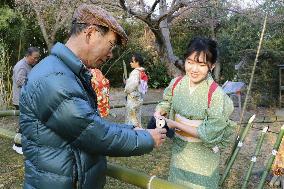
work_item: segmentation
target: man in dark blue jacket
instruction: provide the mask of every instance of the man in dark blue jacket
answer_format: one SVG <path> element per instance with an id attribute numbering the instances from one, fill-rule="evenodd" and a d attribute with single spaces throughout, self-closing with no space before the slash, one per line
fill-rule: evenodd
<path id="1" fill-rule="evenodd" d="M 86 189 L 103 188 L 105 182 L 106 160 L 105 156 L 123 156 L 140 155 L 152 151 L 154 146 L 159 146 L 164 141 L 166 129 L 146 130 L 135 130 L 133 126 L 108 122 L 99 116 L 96 106 L 96 96 L 91 86 L 91 75 L 87 68 L 94 68 L 98 65 L 103 63 L 112 57 L 112 50 L 116 44 L 126 44 L 127 37 L 124 31 L 114 18 L 104 10 L 96 6 L 83 4 L 75 10 L 72 24 L 71 35 L 66 44 L 57 43 L 51 50 L 51 54 L 34 67 L 30 74 L 26 83 L 23 87 L 20 99 L 20 124 L 22 131 L 22 142 L 25 159 L 25 174 L 24 189 L 62 189 L 81 188 Z"/>

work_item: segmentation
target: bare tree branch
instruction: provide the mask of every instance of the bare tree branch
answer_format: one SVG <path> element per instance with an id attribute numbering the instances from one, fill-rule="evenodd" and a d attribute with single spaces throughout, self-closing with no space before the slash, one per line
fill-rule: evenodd
<path id="1" fill-rule="evenodd" d="M 155 19 L 158 23 L 159 23 L 167 17 L 171 15 L 177 11 L 181 8 L 187 5 L 183 3 L 178 3 L 180 4 L 177 4 L 172 7 L 170 7 L 172 8 L 168 10 L 162 15 L 161 15 Z"/>
<path id="2" fill-rule="evenodd" d="M 47 44 L 46 44 L 48 48 L 51 48 L 50 39 L 47 33 L 46 27 L 40 13 L 40 9 L 39 11 L 35 4 L 36 3 L 31 0 L 31 2 L 30 0 L 31 4 L 33 4 L 35 13 L 36 13 L 36 15 L 41 31 L 45 40 Z"/>
<path id="3" fill-rule="evenodd" d="M 146 5 L 144 1 L 145 0 L 139 0 L 139 5 L 142 11 L 145 12 L 146 12 Z"/>
<path id="4" fill-rule="evenodd" d="M 129 13 L 131 13 L 131 10 L 127 8 L 125 0 L 119 0 L 119 3 L 122 9 Z"/>
<path id="5" fill-rule="evenodd" d="M 173 7 L 176 3 L 180 3 L 175 0 L 172 0 L 171 6 L 169 7 Z M 178 1 L 179 1 L 180 0 L 178 0 Z"/>
<path id="6" fill-rule="evenodd" d="M 54 1 L 48 0 L 16 0 L 16 5 L 21 9 L 25 10 L 25 13 L 27 13 L 31 16 L 35 16 L 46 44 L 48 48 L 49 51 L 55 41 L 55 39 L 57 32 L 61 29 L 66 29 L 66 21 L 71 18 L 71 15 L 78 4 L 81 3 L 81 0 L 58 0 Z M 28 6 L 28 11 L 26 11 L 26 6 L 27 8 Z"/>
<path id="7" fill-rule="evenodd" d="M 185 7 L 180 9 L 182 10 L 176 13 L 177 14 L 172 14 L 172 15 L 168 17 L 168 21 L 169 23 L 175 18 L 180 16 L 184 13 L 188 11 L 188 10 L 192 8 L 193 7 Z"/>
<path id="8" fill-rule="evenodd" d="M 55 37 L 55 36 L 58 30 L 65 24 L 68 19 L 68 18 L 67 16 L 63 16 L 63 18 L 61 14 L 58 15 L 59 19 L 57 19 L 53 30 L 51 34 L 51 36 L 53 39 L 54 41 Z M 60 19 L 61 16 L 61 21 Z"/>
<path id="9" fill-rule="evenodd" d="M 137 18 L 140 19 L 146 23 L 149 23 L 150 20 L 149 19 L 147 16 L 147 14 L 145 13 L 134 12 L 132 9 L 127 7 L 125 3 L 126 3 L 125 0 L 119 0 L 120 5 L 122 8 L 124 10 L 131 15 L 132 15 Z"/>
<path id="10" fill-rule="evenodd" d="M 155 1 L 152 6 L 150 10 L 149 14 L 152 14 L 154 11 L 157 5 L 160 1 L 161 0 L 155 0 Z"/>

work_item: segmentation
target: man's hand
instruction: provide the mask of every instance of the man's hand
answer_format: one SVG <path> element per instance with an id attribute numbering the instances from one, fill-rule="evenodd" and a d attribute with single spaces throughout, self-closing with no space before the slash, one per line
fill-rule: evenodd
<path id="1" fill-rule="evenodd" d="M 151 135 L 155 143 L 155 147 L 157 147 L 161 146 L 161 144 L 165 141 L 166 135 L 166 131 L 167 133 L 166 129 L 162 128 L 164 129 L 157 128 L 155 129 L 147 129 L 147 130 Z"/>

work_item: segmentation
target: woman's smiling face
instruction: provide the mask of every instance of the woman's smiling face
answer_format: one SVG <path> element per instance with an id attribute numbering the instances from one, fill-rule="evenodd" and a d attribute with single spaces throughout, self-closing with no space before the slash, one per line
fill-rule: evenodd
<path id="1" fill-rule="evenodd" d="M 210 63 L 206 62 L 206 57 L 204 53 L 202 51 L 197 57 L 197 52 L 193 52 L 190 56 L 189 55 L 185 61 L 185 70 L 190 79 L 190 86 L 195 86 L 204 80 L 208 75 L 209 71 L 213 69 L 214 67 L 215 66 Z"/>

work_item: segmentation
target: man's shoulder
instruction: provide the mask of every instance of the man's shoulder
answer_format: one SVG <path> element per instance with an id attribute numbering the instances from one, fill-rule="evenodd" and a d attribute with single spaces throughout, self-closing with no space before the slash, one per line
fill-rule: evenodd
<path id="1" fill-rule="evenodd" d="M 23 58 L 16 63 L 17 64 L 15 65 L 20 64 L 26 63 L 26 58 L 25 57 Z"/>
<path id="2" fill-rule="evenodd" d="M 56 56 L 51 54 L 45 57 L 45 58 L 40 61 L 41 62 L 61 62 L 63 61 Z"/>
<path id="3" fill-rule="evenodd" d="M 23 58 L 17 62 L 14 67 L 14 69 L 18 69 L 23 68 L 27 66 L 28 66 L 28 65 L 25 58 Z"/>
<path id="4" fill-rule="evenodd" d="M 49 55 L 39 62 L 31 71 L 29 75 L 29 79 L 34 80 L 34 79 L 36 80 L 39 78 L 46 77 L 50 77 L 53 75 L 57 77 L 60 75 L 62 75 L 60 76 L 66 75 L 64 76 L 72 74 L 73 75 L 71 71 L 60 59 L 55 56 L 51 55 Z"/>
<path id="5" fill-rule="evenodd" d="M 48 72 L 56 72 L 56 70 L 67 70 L 67 68 L 63 62 L 62 61 L 62 60 L 57 57 L 53 55 L 48 55 L 48 56 L 41 60 L 33 69 L 34 70 L 43 70 L 47 73 Z"/>

